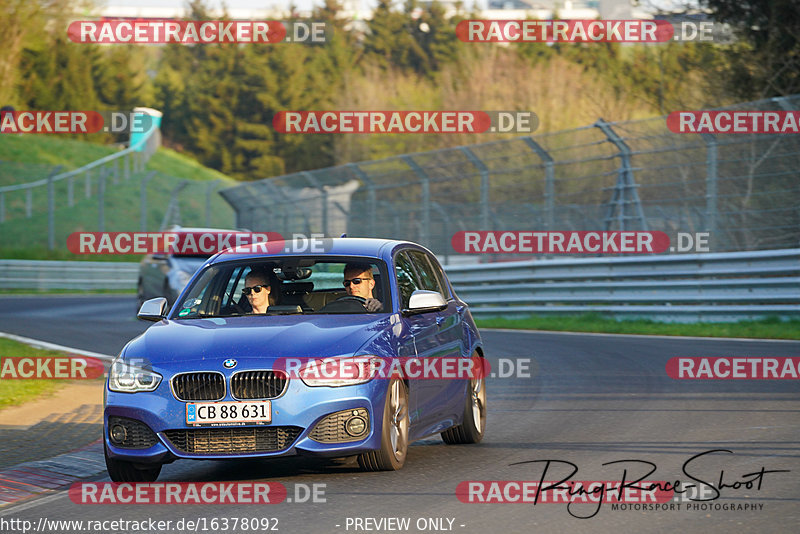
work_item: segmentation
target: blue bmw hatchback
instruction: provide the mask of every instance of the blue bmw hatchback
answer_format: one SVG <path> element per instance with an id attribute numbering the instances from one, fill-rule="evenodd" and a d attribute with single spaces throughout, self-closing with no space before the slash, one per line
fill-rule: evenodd
<path id="1" fill-rule="evenodd" d="M 294 455 L 355 456 L 364 470 L 395 470 L 403 467 L 410 442 L 439 433 L 447 444 L 476 443 L 483 438 L 486 422 L 486 394 L 484 377 L 416 379 L 402 372 L 376 377 L 376 366 L 356 364 L 351 373 L 330 375 L 309 372 L 309 363 L 391 362 L 415 360 L 431 363 L 447 360 L 476 360 L 484 357 L 480 336 L 466 304 L 458 299 L 434 255 L 414 243 L 374 239 L 343 238 L 323 240 L 323 246 L 299 251 L 289 242 L 277 252 L 257 253 L 232 248 L 207 260 L 168 312 L 163 297 L 144 302 L 138 317 L 156 322 L 146 332 L 129 342 L 112 365 L 105 393 L 104 434 L 107 470 L 113 481 L 154 481 L 164 464 L 179 459 L 229 459 Z M 289 372 L 286 361 L 304 362 L 299 372 Z"/>

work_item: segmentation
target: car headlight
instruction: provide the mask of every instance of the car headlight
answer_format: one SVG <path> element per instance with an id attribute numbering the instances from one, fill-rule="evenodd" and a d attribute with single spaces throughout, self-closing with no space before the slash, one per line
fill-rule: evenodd
<path id="1" fill-rule="evenodd" d="M 130 393 L 152 391 L 156 389 L 160 383 L 162 379 L 161 375 L 152 371 L 135 366 L 128 362 L 121 359 L 117 359 L 112 364 L 109 374 L 109 389 L 113 391 Z"/>
<path id="2" fill-rule="evenodd" d="M 313 359 L 307 362 L 299 371 L 300 378 L 308 387 L 335 387 L 355 385 L 368 382 L 374 378 L 383 364 L 383 360 L 377 356 L 366 355 L 361 356 L 334 357 L 321 359 Z"/>

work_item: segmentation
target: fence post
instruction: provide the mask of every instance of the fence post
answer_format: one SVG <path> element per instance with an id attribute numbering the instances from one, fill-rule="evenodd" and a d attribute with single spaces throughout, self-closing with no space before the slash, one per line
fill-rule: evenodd
<path id="1" fill-rule="evenodd" d="M 72 175 L 68 177 L 67 185 L 68 193 L 67 191 L 68 203 L 68 207 L 73 207 L 74 203 L 74 180 Z"/>
<path id="2" fill-rule="evenodd" d="M 170 199 L 164 217 L 160 226 L 161 230 L 167 229 L 171 219 L 173 220 L 173 224 L 179 225 L 181 224 L 179 200 L 178 196 L 181 191 L 191 183 L 191 180 L 182 180 L 170 193 Z"/>
<path id="3" fill-rule="evenodd" d="M 489 168 L 467 147 L 461 147 L 461 150 L 475 167 L 479 170 L 481 177 L 481 191 L 480 195 L 481 213 L 481 230 L 489 231 L 490 227 L 489 222 L 490 217 L 489 212 Z"/>
<path id="4" fill-rule="evenodd" d="M 101 169 L 98 175 L 98 232 L 105 232 L 104 225 L 105 227 L 104 209 L 105 183 L 106 176 L 105 173 L 105 169 Z"/>
<path id="5" fill-rule="evenodd" d="M 147 184 L 155 175 L 156 171 L 151 171 L 150 173 L 142 176 L 140 191 L 140 232 L 146 232 L 147 222 L 147 194 L 146 190 Z"/>
<path id="6" fill-rule="evenodd" d="M 126 152 L 122 158 L 122 165 L 124 177 L 126 181 L 130 178 L 131 173 L 130 172 L 130 163 L 129 159 L 130 157 L 130 152 Z"/>
<path id="7" fill-rule="evenodd" d="M 555 203 L 554 172 L 554 161 L 547 151 L 531 137 L 527 137 L 523 139 L 533 151 L 534 150 L 543 162 L 545 167 L 545 190 L 544 194 L 545 202 L 545 225 L 548 230 L 553 230 L 554 225 Z"/>
<path id="8" fill-rule="evenodd" d="M 55 208 L 54 203 L 55 199 L 54 186 L 54 178 L 60 171 L 61 167 L 59 166 L 54 169 L 47 177 L 48 212 L 48 250 L 54 250 L 55 246 L 54 223 L 54 212 Z"/>
<path id="9" fill-rule="evenodd" d="M 377 224 L 376 218 L 377 210 L 377 196 L 374 182 L 367 175 L 356 163 L 350 163 L 346 165 L 363 181 L 367 188 L 368 200 L 368 220 L 371 225 Z"/>
<path id="10" fill-rule="evenodd" d="M 312 174 L 307 171 L 301 171 L 300 174 L 314 187 L 320 191 L 322 227 L 322 232 L 324 236 L 328 236 L 328 194 L 324 187 Z"/>
<path id="11" fill-rule="evenodd" d="M 399 156 L 412 170 L 421 180 L 422 221 L 420 231 L 420 242 L 429 246 L 430 214 L 431 201 L 430 196 L 430 179 L 426 171 L 420 165 L 416 163 L 410 155 Z"/>
<path id="12" fill-rule="evenodd" d="M 444 247 L 444 263 L 445 265 L 449 264 L 449 251 L 451 247 L 450 242 L 452 237 L 451 230 L 451 218 L 438 202 L 432 201 L 432 206 L 440 215 L 442 217 L 444 234 L 446 243 Z"/>
<path id="13" fill-rule="evenodd" d="M 617 156 L 621 159 L 621 166 L 618 173 L 617 181 L 605 220 L 605 229 L 610 231 L 610 223 L 616 206 L 620 206 L 617 216 L 619 230 L 627 230 L 626 220 L 630 218 L 638 218 L 643 231 L 648 231 L 648 224 L 645 218 L 633 174 L 633 168 L 631 164 L 632 150 L 616 133 L 604 119 L 600 118 L 594 125 L 606 135 L 607 139 L 619 149 Z M 637 213 L 635 217 L 626 215 L 626 206 L 629 202 L 634 204 Z"/>
<path id="14" fill-rule="evenodd" d="M 706 161 L 707 165 L 706 188 L 706 229 L 712 236 L 716 234 L 718 213 L 718 144 L 716 138 L 713 134 L 701 133 L 701 137 L 706 144 L 707 148 L 707 156 Z"/>
<path id="15" fill-rule="evenodd" d="M 5 192 L 0 192 L 0 223 L 6 222 L 5 221 Z"/>
<path id="16" fill-rule="evenodd" d="M 26 217 L 31 219 L 32 215 L 32 188 L 28 187 L 27 189 L 26 187 Z"/>
<path id="17" fill-rule="evenodd" d="M 205 223 L 206 227 L 211 227 L 211 199 L 212 193 L 214 189 L 220 181 L 220 179 L 216 179 L 208 184 L 206 188 L 206 195 L 205 218 Z"/>
<path id="18" fill-rule="evenodd" d="M 270 182 L 266 182 L 266 184 L 271 189 L 279 196 L 283 198 L 284 202 L 278 203 L 282 211 L 284 224 L 282 232 L 284 239 L 288 239 L 288 233 L 289 235 L 288 226 L 289 216 L 286 208 L 294 203 L 292 201 L 288 196 L 281 188 Z M 299 211 L 304 221 L 305 225 L 304 229 L 307 236 L 310 236 L 311 232 L 310 222 L 305 210 L 301 209 Z"/>
<path id="19" fill-rule="evenodd" d="M 91 169 L 87 169 L 83 172 L 85 172 L 85 198 L 88 199 L 91 197 Z"/>

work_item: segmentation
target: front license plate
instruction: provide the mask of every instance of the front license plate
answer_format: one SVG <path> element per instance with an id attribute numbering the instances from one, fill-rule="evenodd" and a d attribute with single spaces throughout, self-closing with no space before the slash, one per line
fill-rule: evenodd
<path id="1" fill-rule="evenodd" d="M 250 402 L 223 402 L 201 403 L 186 403 L 186 424 L 235 424 L 258 423 L 271 423 L 271 401 L 254 401 Z"/>

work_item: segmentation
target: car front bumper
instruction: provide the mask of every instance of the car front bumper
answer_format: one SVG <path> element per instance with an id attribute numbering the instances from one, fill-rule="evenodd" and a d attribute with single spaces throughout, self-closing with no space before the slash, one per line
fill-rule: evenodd
<path id="1" fill-rule="evenodd" d="M 271 423 L 263 425 L 196 427 L 186 423 L 186 402 L 175 399 L 166 380 L 154 392 L 126 393 L 112 392 L 106 387 L 106 400 L 104 414 L 104 438 L 108 456 L 115 459 L 147 464 L 168 462 L 178 458 L 212 460 L 261 457 L 276 457 L 303 454 L 322 456 L 346 456 L 380 448 L 383 411 L 388 381 L 375 379 L 365 384 L 339 387 L 308 387 L 300 379 L 289 380 L 282 395 L 271 400 Z M 320 430 L 311 438 L 313 429 L 331 414 L 353 410 L 365 416 L 368 428 L 364 435 L 344 441 L 320 440 Z M 142 422 L 155 434 L 157 441 L 147 448 L 128 448 L 119 446 L 109 437 L 109 420 L 115 416 Z M 246 450 L 260 447 L 255 443 L 262 439 L 279 441 L 269 446 L 270 450 Z M 191 446 L 186 446 L 182 436 L 187 436 Z M 237 400 L 227 396 L 219 402 Z"/>

